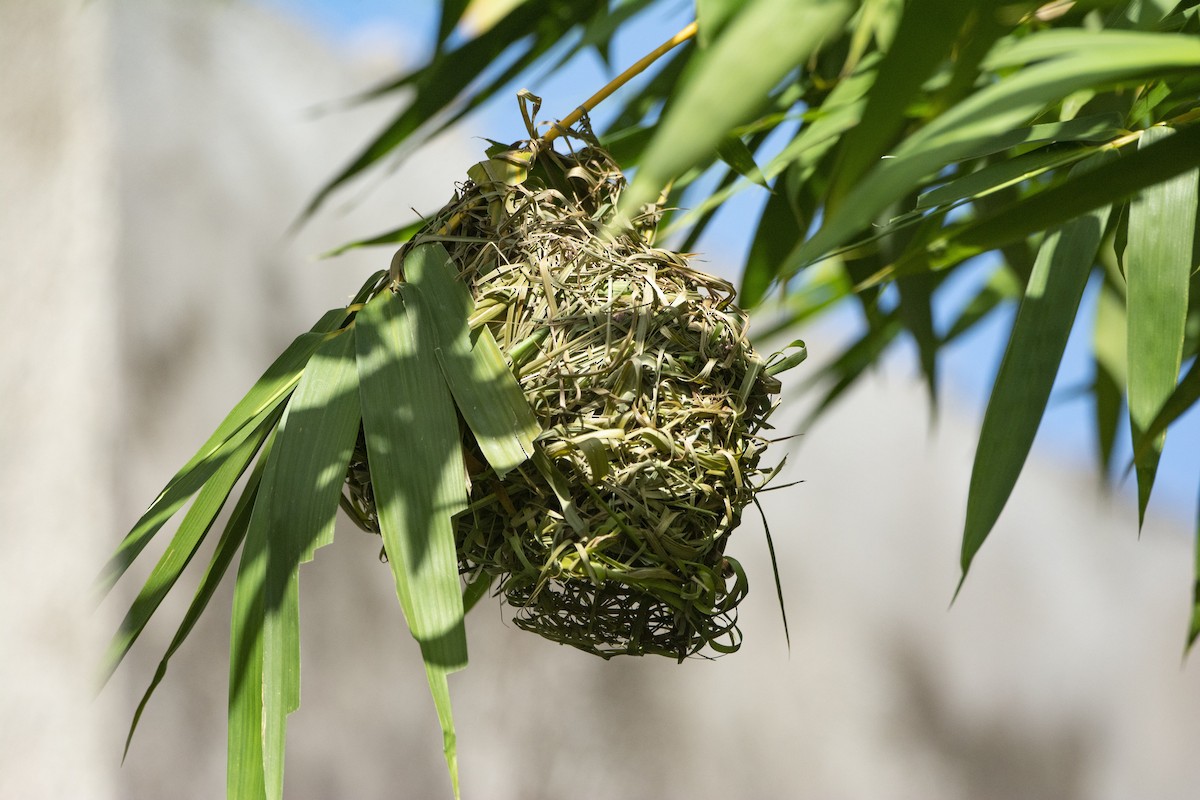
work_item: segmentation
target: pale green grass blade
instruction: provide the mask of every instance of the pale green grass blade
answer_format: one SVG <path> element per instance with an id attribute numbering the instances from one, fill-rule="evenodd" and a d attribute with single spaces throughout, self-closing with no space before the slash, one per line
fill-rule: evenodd
<path id="1" fill-rule="evenodd" d="M 837 213 L 829 218 L 819 231 L 791 254 L 781 274 L 789 275 L 841 245 L 872 223 L 879 213 L 911 191 L 918 183 L 950 163 L 1010 147 L 1012 133 L 1048 105 L 1078 90 L 1200 66 L 1200 41 L 1193 37 L 1162 34 L 1127 33 L 1113 39 L 1113 48 L 1096 48 L 1090 34 L 1080 31 L 1077 48 L 1064 56 L 1023 68 L 975 93 L 902 142 L 893 152 L 894 157 L 880 162 L 849 193 Z M 1026 38 L 1033 40 L 1044 34 L 1036 33 Z"/>
<path id="2" fill-rule="evenodd" d="M 124 757 L 128 752 L 132 738 L 145 708 L 157 687 L 165 677 L 171 657 L 178 651 L 206 608 L 238 550 L 245 538 L 261 480 L 263 469 L 271 447 L 272 439 L 268 439 L 225 528 L 187 611 L 163 657 L 160 661 L 150 684 L 144 693 L 135 712 L 126 740 Z"/>
<path id="3" fill-rule="evenodd" d="M 277 462 L 272 452 L 267 460 L 247 532 L 235 584 L 231 619 L 227 741 L 227 800 L 263 800 L 265 793 L 262 674 L 263 668 L 263 619 L 265 603 L 265 583 L 271 498 L 274 490 Z"/>
<path id="4" fill-rule="evenodd" d="M 470 332 L 467 320 L 475 309 L 468 287 L 457 278 L 457 267 L 443 245 L 433 243 L 420 245 L 407 254 L 403 264 L 404 277 L 438 313 L 432 315 L 438 338 L 437 352 L 444 376 L 460 412 L 470 428 L 489 464 L 500 476 L 527 460 L 533 454 L 533 440 L 540 432 L 539 424 L 499 347 L 486 326 Z"/>
<path id="5" fill-rule="evenodd" d="M 460 799 L 460 791 L 456 749 L 456 734 L 451 709 L 451 701 L 448 683 L 448 670 L 427 660 L 425 664 L 427 677 L 443 736 L 443 751 L 449 774 L 454 800 Z"/>
<path id="6" fill-rule="evenodd" d="M 1197 209 L 1198 170 L 1187 171 L 1168 181 L 1147 188 L 1130 204 L 1128 240 L 1125 253 L 1127 291 L 1129 371 L 1127 393 L 1133 438 L 1135 446 L 1177 386 L 1188 307 L 1188 292 Z M 1166 432 L 1161 433 L 1136 461 L 1140 525 L 1145 514 Z M 1172 129 L 1160 126 L 1145 130 L 1139 143 L 1139 151 L 1175 134 Z"/>
<path id="7" fill-rule="evenodd" d="M 336 515 L 347 468 L 359 428 L 359 405 L 354 334 L 351 328 L 323 344 L 312 357 L 288 405 L 275 446 L 276 472 L 270 507 L 263 629 L 263 670 L 262 674 L 264 767 L 267 797 L 282 798 L 287 716 L 300 706 L 299 565 L 312 559 L 316 549 L 332 542 Z"/>
<path id="8" fill-rule="evenodd" d="M 271 365 L 243 398 L 226 417 L 208 440 L 171 480 L 122 541 L 97 580 L 97 589 L 102 595 L 112 587 L 158 531 L 211 476 L 224 460 L 249 433 L 255 420 L 279 407 L 295 385 L 309 358 L 324 339 L 327 331 L 335 329 L 345 319 L 346 310 L 338 309 L 326 314 L 311 331 L 298 337 Z"/>
<path id="9" fill-rule="evenodd" d="M 994 526 L 1020 474 L 1040 424 L 1097 250 L 1104 232 L 1109 211 L 1107 207 L 1089 213 L 1050 233 L 1040 248 L 1005 351 L 984 416 L 970 481 L 961 555 L 962 579 L 966 576 L 975 555 Z M 1095 157 L 1075 170 L 1093 167 L 1104 157 Z"/>
<path id="10" fill-rule="evenodd" d="M 653 202 L 670 181 L 710 157 L 722 139 L 734 127 L 749 120 L 765 103 L 771 90 L 790 71 L 810 56 L 827 36 L 839 30 L 856 5 L 848 0 L 755 0 L 733 18 L 711 45 L 696 54 L 687 77 L 664 115 L 640 162 L 638 171 L 621 199 L 622 209 L 631 214 L 646 203 Z"/>
<path id="11" fill-rule="evenodd" d="M 443 732 L 452 782 L 457 786 L 453 723 L 444 675 L 467 665 L 467 650 L 452 516 L 466 508 L 465 474 L 457 415 L 436 356 L 436 325 L 414 286 L 402 285 L 398 294 L 384 292 L 369 302 L 356 320 L 357 358 L 364 430 L 382 537 L 399 599 L 411 632 L 420 645 Z"/>
<path id="12" fill-rule="evenodd" d="M 175 584 L 208 533 L 234 487 L 274 425 L 278 415 L 271 413 L 255 426 L 253 432 L 234 448 L 200 491 L 177 531 L 135 599 L 108 647 L 103 664 L 102 681 L 106 683 L 138 637 L 162 601 Z"/>

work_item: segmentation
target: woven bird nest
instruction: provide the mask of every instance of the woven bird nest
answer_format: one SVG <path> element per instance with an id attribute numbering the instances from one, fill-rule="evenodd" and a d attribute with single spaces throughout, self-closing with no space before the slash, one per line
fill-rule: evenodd
<path id="1" fill-rule="evenodd" d="M 780 385 L 748 342 L 746 315 L 735 305 L 732 285 L 693 268 L 684 255 L 652 247 L 656 208 L 614 234 L 612 222 L 625 179 L 611 157 L 596 145 L 561 154 L 530 143 L 476 166 L 458 193 L 407 246 L 436 240 L 447 248 L 476 301 L 471 326 L 486 325 L 503 351 L 542 429 L 534 459 L 498 478 L 463 425 L 470 507 L 455 519 L 460 571 L 472 581 L 487 579 L 514 610 L 517 626 L 604 657 L 653 653 L 683 659 L 707 646 L 724 653 L 739 647 L 736 607 L 748 590 L 739 562 L 725 554 L 729 535 L 772 471 L 759 465 L 768 441 L 761 435 Z M 347 474 L 347 500 L 362 527 L 379 532 L 362 437 Z"/>

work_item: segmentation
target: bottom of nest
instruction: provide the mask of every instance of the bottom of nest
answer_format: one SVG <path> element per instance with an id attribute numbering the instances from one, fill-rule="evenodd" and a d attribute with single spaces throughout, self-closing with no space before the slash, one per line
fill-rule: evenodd
<path id="1" fill-rule="evenodd" d="M 514 623 L 521 629 L 607 659 L 620 655 L 661 655 L 681 660 L 698 654 L 706 646 L 721 654 L 733 652 L 740 648 L 741 634 L 737 626 L 736 606 L 746 594 L 747 585 L 743 571 L 735 560 L 726 558 L 725 562 L 734 577 L 732 588 L 722 585 L 716 592 L 697 587 L 691 596 L 649 591 L 608 579 L 598 585 L 581 580 L 549 581 L 540 586 L 516 585 L 510 580 L 501 590 L 508 605 L 515 610 Z"/>

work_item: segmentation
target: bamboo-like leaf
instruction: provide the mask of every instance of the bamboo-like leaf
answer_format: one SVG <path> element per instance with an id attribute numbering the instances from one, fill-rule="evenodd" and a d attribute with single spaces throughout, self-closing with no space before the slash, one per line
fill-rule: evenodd
<path id="1" fill-rule="evenodd" d="M 271 436 L 263 446 L 259 459 L 247 482 L 246 486 L 233 511 L 198 586 L 192 601 L 171 642 L 157 667 L 151 682 L 141 698 L 132 720 L 125 744 L 125 755 L 127 755 L 135 730 L 152 695 L 165 677 L 171 657 L 178 651 L 207 607 L 235 555 L 245 538 L 260 484 L 264 467 L 273 441 Z"/>
<path id="2" fill-rule="evenodd" d="M 813 173 L 813 169 L 837 143 L 843 134 L 858 124 L 865 101 L 863 97 L 875 78 L 875 70 L 879 60 L 877 54 L 869 54 L 858 66 L 858 71 L 839 82 L 819 109 L 806 116 L 806 121 L 796 136 L 761 169 L 766 180 L 773 180 L 791 166 L 806 176 Z M 691 208 L 680 220 L 663 231 L 662 236 L 669 236 L 692 219 L 708 212 L 724 203 L 740 191 L 755 184 L 747 180 L 717 191 Z M 781 259 L 775 266 L 775 272 L 784 265 Z"/>
<path id="3" fill-rule="evenodd" d="M 412 634 L 420 645 L 443 730 L 447 764 L 456 790 L 457 780 L 453 729 L 448 696 L 443 690 L 444 674 L 462 668 L 468 660 L 452 516 L 466 508 L 465 472 L 454 405 L 435 354 L 436 327 L 416 288 L 403 284 L 396 295 L 385 291 L 368 303 L 357 319 L 358 366 L 364 431 L 382 534 L 400 602 Z"/>
<path id="4" fill-rule="evenodd" d="M 299 565 L 312 559 L 317 548 L 332 542 L 341 489 L 359 428 L 360 419 L 354 330 L 350 329 L 323 344 L 313 356 L 290 401 L 276 441 L 274 458 L 278 460 L 270 506 L 263 627 L 263 670 L 262 674 L 264 767 L 267 797 L 279 799 L 283 797 L 283 772 L 287 716 L 300 706 Z"/>
<path id="5" fill-rule="evenodd" d="M 995 524 L 1021 472 L 1039 426 L 1105 227 L 1109 209 L 1105 207 L 1075 220 L 1049 234 L 1040 249 L 1012 329 L 983 420 L 970 481 L 961 555 L 962 580 L 966 577 L 973 559 Z M 1076 170 L 1096 167 L 1101 156 L 1080 165 Z"/>
<path id="6" fill-rule="evenodd" d="M 368 238 L 353 241 L 321 254 L 321 258 L 328 258 L 335 257 L 351 250 L 366 247 L 401 244 L 408 241 L 427 224 L 426 220 L 421 219 Z"/>
<path id="7" fill-rule="evenodd" d="M 1161 409 L 1134 444 L 1134 462 L 1153 450 L 1160 436 L 1180 417 L 1200 401 L 1200 358 L 1197 358 L 1169 397 L 1163 404 Z"/>
<path id="8" fill-rule="evenodd" d="M 967 3 L 960 0 L 912 0 L 906 3 L 890 47 L 883 56 L 874 84 L 869 91 L 860 124 L 851 129 L 840 144 L 833 182 L 830 188 L 833 204 L 848 191 L 870 166 L 885 154 L 904 123 L 904 112 L 926 80 L 947 57 L 969 13 L 976 7 L 989 14 L 992 3 Z"/>
<path id="9" fill-rule="evenodd" d="M 836 214 L 828 218 L 821 229 L 792 253 L 782 274 L 789 275 L 839 246 L 870 224 L 883 209 L 900 199 L 920 181 L 950 163 L 1010 147 L 1012 133 L 1049 103 L 1086 88 L 1200 66 L 1200 42 L 1193 37 L 1158 34 L 1124 33 L 1112 39 L 1113 48 L 1098 48 L 1089 33 L 1074 41 L 1080 46 L 1066 55 L 1021 69 L 973 94 L 905 140 L 893 152 L 894 157 L 880 162 L 852 189 Z M 1094 208 L 1114 200 L 1114 195 L 1105 193 L 1102 200 L 1089 205 Z M 1036 40 L 1044 34 L 1034 33 L 1025 40 Z"/>
<path id="10" fill-rule="evenodd" d="M 966 200 L 973 200 L 1042 175 L 1054 169 L 1070 165 L 1087 157 L 1094 152 L 1094 148 L 1083 148 L 1072 150 L 1051 149 L 1047 148 L 1013 158 L 1002 160 L 952 180 L 919 196 L 916 205 L 917 211 L 955 205 Z"/>
<path id="11" fill-rule="evenodd" d="M 664 113 L 659 126 L 640 163 L 640 168 L 622 198 L 622 208 L 628 212 L 656 199 L 666 184 L 703 160 L 732 128 L 750 118 L 762 107 L 772 88 L 816 49 L 827 34 L 832 34 L 850 14 L 855 4 L 846 0 L 756 0 L 735 17 L 709 48 L 698 52 L 687 82 L 678 88 L 677 99 Z"/>
<path id="12" fill-rule="evenodd" d="M 263 623 L 271 498 L 275 489 L 278 461 L 273 450 L 268 456 L 248 525 L 240 563 L 235 582 L 231 619 L 227 738 L 227 800 L 263 800 L 266 796 L 263 743 Z"/>
<path id="13" fill-rule="evenodd" d="M 1101 476 L 1106 479 L 1109 473 L 1123 402 L 1125 387 L 1127 383 L 1126 316 L 1125 302 L 1112 284 L 1105 282 L 1101 287 L 1097 300 L 1093 330 L 1093 354 L 1095 369 L 1093 392 L 1095 400 L 1095 419 L 1100 471 Z"/>
<path id="14" fill-rule="evenodd" d="M 1127 291 L 1129 372 L 1127 393 L 1133 439 L 1136 444 L 1177 386 L 1188 306 L 1188 293 L 1196 219 L 1199 172 L 1194 169 L 1144 190 L 1130 205 L 1128 241 L 1125 254 Z M 1139 524 L 1143 521 L 1166 431 L 1137 457 L 1136 466 L 1139 504 Z M 1147 152 L 1159 141 L 1183 138 L 1167 127 L 1153 127 L 1143 133 L 1138 152 Z"/>
<path id="15" fill-rule="evenodd" d="M 149 620 L 185 569 L 208 533 L 234 487 L 274 425 L 279 415 L 273 412 L 264 416 L 250 435 L 234 448 L 202 488 L 171 541 L 138 594 L 109 645 L 104 660 L 102 679 L 105 684 L 144 629 Z"/>
<path id="16" fill-rule="evenodd" d="M 458 277 L 457 266 L 443 245 L 431 242 L 414 248 L 404 258 L 403 269 L 406 280 L 439 312 L 431 317 L 438 335 L 437 354 L 441 368 L 459 410 L 489 463 L 500 476 L 527 460 L 533 452 L 533 440 L 541 431 L 538 421 L 490 331 L 485 326 L 470 332 L 467 322 L 475 307 L 467 286 Z"/>
<path id="17" fill-rule="evenodd" d="M 707 47 L 711 45 L 714 39 L 726 25 L 746 5 L 742 0 L 696 0 L 695 4 L 698 27 L 698 38 L 701 45 Z"/>
<path id="18" fill-rule="evenodd" d="M 790 189 L 789 173 L 784 173 L 774 183 L 773 190 L 764 207 L 746 259 L 739 290 L 740 303 L 745 307 L 750 307 L 760 302 L 768 290 L 779 266 L 795 244 L 803 238 L 814 213 L 816 198 L 802 187 L 798 188 L 800 203 L 793 204 Z"/>
<path id="19" fill-rule="evenodd" d="M 158 531 L 213 474 L 254 428 L 255 420 L 260 421 L 281 405 L 297 382 L 309 358 L 324 339 L 328 331 L 335 330 L 348 314 L 344 309 L 336 309 L 325 314 L 311 331 L 298 337 L 276 360 L 228 415 L 192 458 L 179 470 L 122 541 L 96 581 L 98 593 L 107 593 Z"/>
<path id="20" fill-rule="evenodd" d="M 750 149 L 739 137 L 731 135 L 721 140 L 718 144 L 716 150 L 718 157 L 738 174 L 765 188 L 769 188 L 764 175 L 755 161 L 754 156 Z"/>
<path id="21" fill-rule="evenodd" d="M 442 0 L 441 4 L 436 39 L 437 47 L 439 51 L 444 47 L 446 41 L 458 25 L 469 4 L 469 0 Z"/>
<path id="22" fill-rule="evenodd" d="M 442 51 L 425 69 L 380 88 L 374 94 L 390 91 L 405 85 L 414 85 L 416 94 L 412 102 L 385 127 L 353 160 L 318 191 L 300 216 L 302 220 L 312 215 L 337 188 L 392 153 L 432 119 L 456 103 L 475 79 L 512 47 L 517 52 L 503 75 L 488 86 L 473 92 L 460 104 L 469 107 L 477 104 L 526 68 L 533 64 L 573 28 L 608 6 L 591 0 L 562 4 L 546 0 L 526 0 L 515 7 L 489 30 L 452 51 Z"/>
<path id="23" fill-rule="evenodd" d="M 999 267 L 990 274 L 988 281 L 966 305 L 955 320 L 943 335 L 943 344 L 949 344 L 971 330 L 1004 303 L 1019 298 L 1024 287 L 1017 282 L 1009 269 Z"/>
<path id="24" fill-rule="evenodd" d="M 1200 163 L 1200 126 L 1192 126 L 1174 135 L 1076 177 L 1074 173 L 1066 180 L 1019 203 L 969 225 L 952 235 L 952 240 L 962 244 L 985 248 L 991 248 L 1061 223 L 1193 169 Z"/>

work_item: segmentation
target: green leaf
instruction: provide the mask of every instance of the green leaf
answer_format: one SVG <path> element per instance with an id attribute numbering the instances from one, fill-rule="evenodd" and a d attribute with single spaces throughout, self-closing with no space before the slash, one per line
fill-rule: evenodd
<path id="1" fill-rule="evenodd" d="M 435 323 L 415 287 L 402 284 L 397 295 L 385 291 L 368 303 L 357 319 L 358 366 L 364 431 L 381 530 L 398 595 L 411 632 L 420 645 L 443 730 L 447 762 L 453 784 L 457 787 L 453 727 L 447 695 L 443 690 L 444 674 L 462 668 L 468 660 L 452 516 L 466 508 L 465 472 L 454 405 L 437 360 Z"/>
<path id="2" fill-rule="evenodd" d="M 1156 447 L 1160 438 L 1172 423 L 1193 407 L 1200 399 L 1200 358 L 1197 358 L 1166 401 L 1162 405 L 1161 409 L 1134 444 L 1134 463 L 1143 458 Z"/>
<path id="3" fill-rule="evenodd" d="M 437 48 L 440 51 L 459 23 L 469 4 L 469 0 L 443 0 L 440 4 L 440 11 L 436 39 Z"/>
<path id="4" fill-rule="evenodd" d="M 235 583 L 231 618 L 227 740 L 227 800 L 260 800 L 266 797 L 263 744 L 264 730 L 262 681 L 263 669 L 263 617 L 265 609 L 265 586 L 271 498 L 275 488 L 278 461 L 273 451 L 268 457 L 249 522 Z"/>
<path id="5" fill-rule="evenodd" d="M 299 336 L 275 361 L 227 416 L 208 440 L 171 480 L 122 541 L 96 581 L 98 593 L 107 593 L 158 531 L 212 475 L 257 425 L 283 403 L 298 380 L 308 360 L 324 339 L 327 331 L 335 330 L 347 316 L 345 309 L 337 309 L 326 313 L 310 332 Z"/>
<path id="6" fill-rule="evenodd" d="M 816 166 L 837 143 L 842 135 L 858 123 L 864 103 L 863 96 L 873 82 L 878 61 L 877 54 L 871 53 L 863 59 L 856 72 L 838 83 L 821 106 L 805 115 L 805 123 L 796 135 L 761 171 L 767 180 L 773 180 L 790 167 L 804 177 L 795 184 L 802 185 L 815 170 Z M 717 191 L 693 207 L 676 223 L 666 228 L 661 235 L 667 237 L 694 218 L 702 215 L 719 206 L 744 189 L 755 184 L 747 180 Z M 776 269 L 784 265 L 781 259 Z"/>
<path id="7" fill-rule="evenodd" d="M 717 156 L 738 174 L 765 188 L 769 187 L 763 174 L 754 159 L 754 155 L 744 142 L 736 136 L 726 136 L 716 147 Z"/>
<path id="8" fill-rule="evenodd" d="M 270 505 L 263 628 L 263 744 L 267 797 L 283 797 L 283 771 L 287 715 L 298 709 L 300 700 L 299 565 L 312 559 L 316 549 L 331 542 L 341 491 L 360 423 L 354 331 L 350 329 L 323 344 L 313 356 L 290 401 L 278 433 L 273 458 L 278 460 Z"/>
<path id="9" fill-rule="evenodd" d="M 151 682 L 141 698 L 131 723 L 126 742 L 123 758 L 127 755 L 135 730 L 152 695 L 165 677 L 171 657 L 175 654 L 185 641 L 209 603 L 234 557 L 245 538 L 260 484 L 264 467 L 273 441 L 273 435 L 267 441 L 223 532 L 186 613 L 156 670 Z"/>
<path id="10" fill-rule="evenodd" d="M 337 256 L 354 249 L 365 247 L 400 244 L 408 241 L 427 224 L 427 220 L 422 219 L 368 238 L 353 241 L 321 254 L 321 258 L 329 258 Z"/>
<path id="11" fill-rule="evenodd" d="M 744 308 L 754 306 L 765 297 L 778 268 L 790 251 L 804 236 L 815 212 L 816 197 L 801 185 L 798 189 L 798 203 L 793 203 L 788 171 L 775 180 L 773 190 L 762 211 L 746 260 L 739 290 L 739 301 Z"/>
<path id="12" fill-rule="evenodd" d="M 698 25 L 698 40 L 702 47 L 709 47 L 726 25 L 745 5 L 744 0 L 696 0 L 695 5 L 696 9 L 695 14 Z"/>
<path id="13" fill-rule="evenodd" d="M 829 192 L 834 199 L 844 196 L 865 171 L 886 153 L 905 122 L 905 111 L 929 76 L 948 56 L 968 15 L 975 6 L 990 6 L 991 3 L 966 3 L 959 0 L 911 0 L 905 6 L 891 46 L 883 56 L 875 81 L 868 94 L 861 123 L 850 130 L 840 144 L 834 180 Z"/>
<path id="14" fill-rule="evenodd" d="M 1200 126 L 1194 126 L 1077 177 L 1073 174 L 1065 181 L 1016 204 L 967 226 L 949 238 L 964 245 L 990 248 L 1059 224 L 1101 206 L 1107 205 L 1194 168 L 1200 163 Z"/>
<path id="15" fill-rule="evenodd" d="M 439 52 L 428 66 L 372 93 L 378 94 L 412 84 L 417 92 L 412 102 L 385 127 L 357 156 L 318 191 L 300 216 L 301 221 L 312 215 L 336 189 L 395 151 L 420 130 L 458 101 L 464 110 L 476 106 L 545 54 L 577 25 L 585 21 L 607 5 L 591 0 L 564 4 L 545 0 L 525 0 L 483 34 L 453 50 Z M 485 87 L 469 93 L 469 85 L 511 48 L 515 48 L 516 54 L 500 76 Z M 465 100 L 459 100 L 464 93 L 469 94 Z"/>
<path id="16" fill-rule="evenodd" d="M 1125 301 L 1112 284 L 1106 281 L 1101 286 L 1097 301 L 1093 331 L 1093 348 L 1095 371 L 1093 391 L 1095 399 L 1095 417 L 1100 473 L 1106 480 L 1110 470 L 1127 380 L 1126 321 Z"/>
<path id="17" fill-rule="evenodd" d="M 1072 164 L 1087 157 L 1096 151 L 1092 148 L 1082 148 L 1068 151 L 1046 148 L 991 164 L 952 180 L 919 196 L 915 207 L 918 211 L 955 205 L 967 200 L 974 200 L 1008 187 L 1014 186 L 1063 166 Z"/>
<path id="18" fill-rule="evenodd" d="M 750 119 L 765 103 L 773 86 L 814 52 L 824 38 L 840 28 L 855 6 L 848 0 L 756 0 L 732 20 L 712 46 L 698 52 L 686 82 L 679 87 L 675 102 L 664 112 L 660 125 L 641 160 L 637 173 L 620 201 L 626 213 L 655 200 L 667 183 L 703 161 L 732 128 Z"/>
<path id="19" fill-rule="evenodd" d="M 1129 232 L 1125 255 L 1127 291 L 1129 372 L 1127 393 L 1133 439 L 1136 444 L 1175 389 L 1179 373 L 1188 306 L 1188 293 L 1197 210 L 1198 171 L 1193 169 L 1165 182 L 1151 186 L 1132 202 L 1129 211 Z M 1165 435 L 1165 430 L 1136 460 L 1140 525 L 1144 519 Z M 1154 142 L 1184 139 L 1168 127 L 1154 127 L 1143 132 L 1138 153 L 1154 150 Z M 1200 152 L 1200 137 L 1192 135 L 1193 145 Z M 1200 153 L 1192 153 L 1196 163 L 1200 163 Z M 1191 133 L 1200 134 L 1199 127 Z"/>
<path id="20" fill-rule="evenodd" d="M 806 388 L 832 378 L 832 384 L 798 427 L 802 431 L 809 428 L 869 369 L 903 329 L 897 313 L 893 311 L 879 318 L 876 325 L 872 327 L 806 383 Z"/>
<path id="21" fill-rule="evenodd" d="M 406 280 L 439 312 L 431 317 L 437 332 L 437 355 L 444 376 L 460 412 L 470 428 L 489 464 L 501 476 L 532 456 L 534 439 L 541 431 L 539 423 L 491 333 L 485 326 L 469 331 L 468 320 L 475 309 L 468 287 L 458 278 L 457 266 L 443 245 L 431 242 L 414 248 L 404 258 L 403 269 Z"/>
<path id="22" fill-rule="evenodd" d="M 983 420 L 970 481 L 961 557 L 962 579 L 966 577 L 973 559 L 995 524 L 1019 476 L 1036 435 L 1088 277 L 1105 230 L 1109 209 L 1105 207 L 1075 220 L 1049 234 L 1039 250 L 1032 273 L 1016 317 Z M 1102 156 L 1081 164 L 1075 171 L 1096 166 Z"/>
<path id="23" fill-rule="evenodd" d="M 271 411 L 229 454 L 204 485 L 171 541 L 138 594 L 109 645 L 105 656 L 102 677 L 104 684 L 108 681 L 165 597 L 175 584 L 205 538 L 235 485 L 274 426 L 279 414 Z"/>
<path id="24" fill-rule="evenodd" d="M 836 214 L 830 216 L 820 230 L 793 252 L 783 274 L 789 275 L 841 245 L 870 224 L 881 211 L 908 193 L 916 184 L 951 163 L 1013 146 L 1013 131 L 1044 109 L 1045 104 L 1057 101 L 1078 90 L 1200 66 L 1200 42 L 1191 37 L 1160 34 L 1124 33 L 1112 40 L 1112 49 L 1097 47 L 1092 33 L 1073 39 L 1078 47 L 1068 55 L 1021 69 L 966 98 L 900 144 L 889 159 L 881 161 L 850 192 Z M 1090 209 L 1109 203 L 1115 196 L 1107 193 L 1099 202 L 1083 199 Z M 1036 40 L 1045 34 L 1035 32 L 1024 41 Z M 1060 223 L 1074 214 L 1053 220 Z"/>

